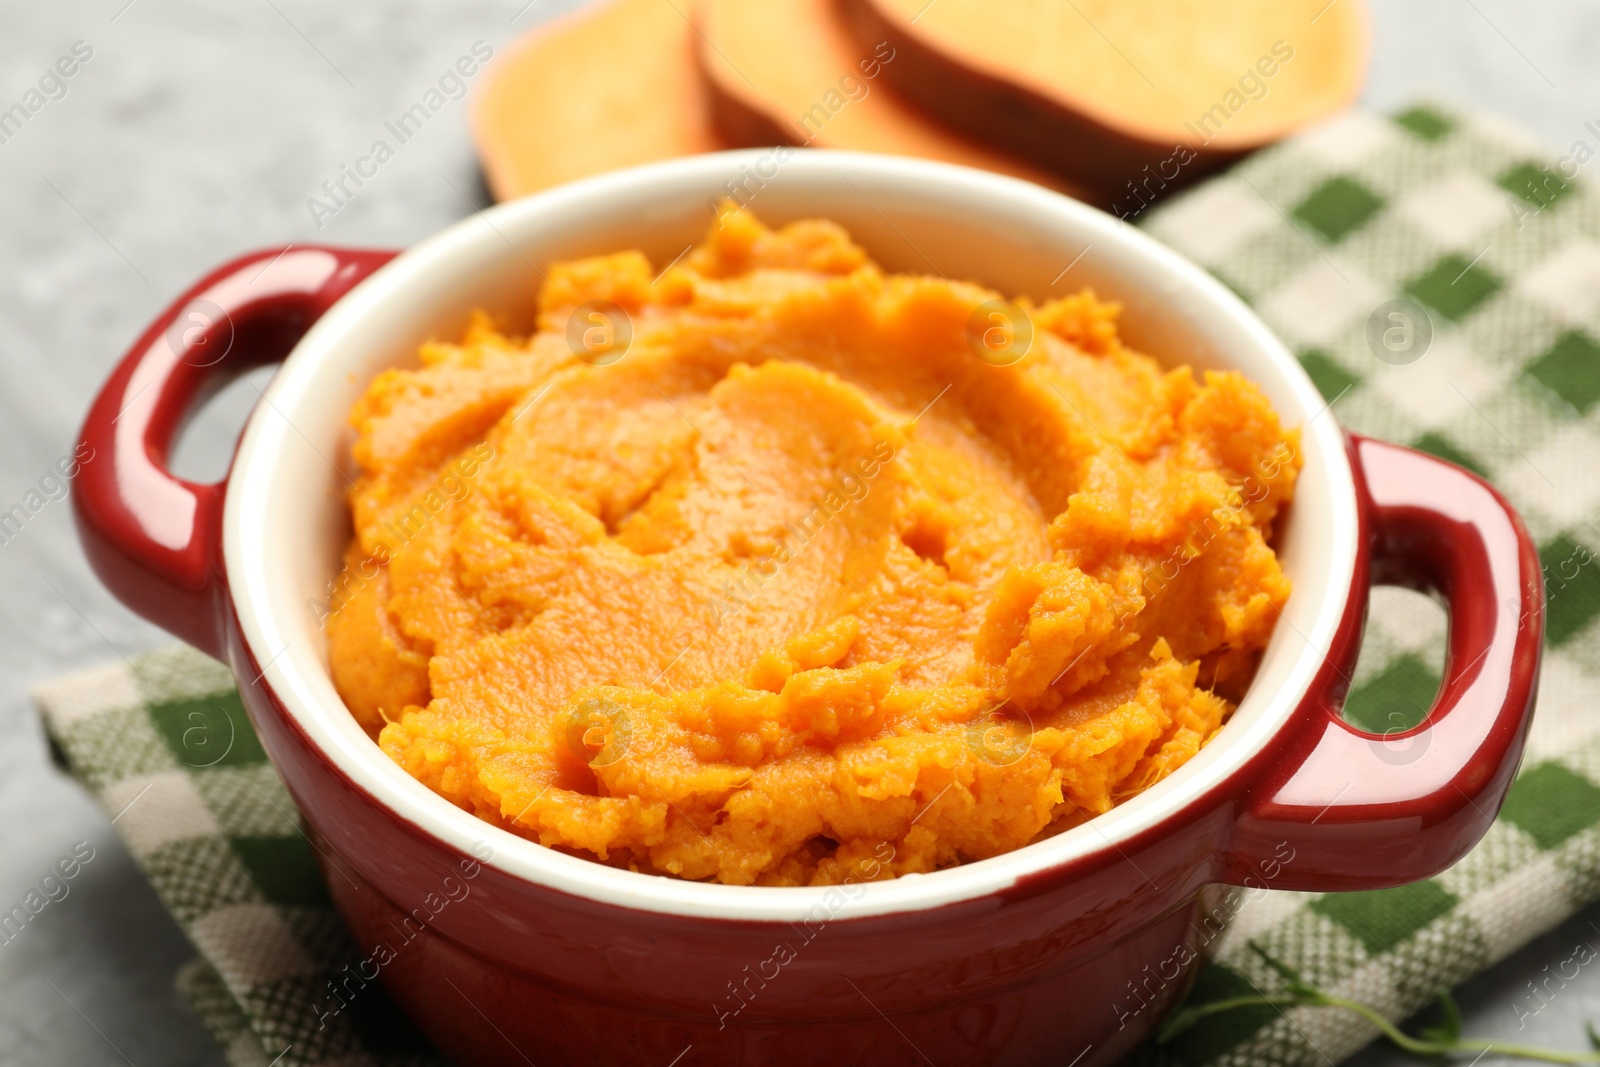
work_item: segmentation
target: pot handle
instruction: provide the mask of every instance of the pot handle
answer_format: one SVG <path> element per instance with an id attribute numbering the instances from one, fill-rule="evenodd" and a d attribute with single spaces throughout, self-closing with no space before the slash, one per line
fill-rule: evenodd
<path id="1" fill-rule="evenodd" d="M 229 380 L 248 369 L 283 360 L 311 325 L 337 300 L 396 254 L 388 251 L 357 251 L 294 245 L 248 254 L 211 272 L 161 313 L 122 359 L 98 393 L 86 417 L 75 452 L 74 510 L 80 537 L 91 565 L 104 584 L 130 609 L 216 658 L 224 658 L 227 603 L 221 554 L 221 517 L 227 479 L 203 485 L 174 476 L 167 467 L 170 445 L 191 414 Z"/>
<path id="2" fill-rule="evenodd" d="M 1417 881 L 1439 873 L 1467 853 L 1489 828 L 1515 775 L 1532 714 L 1540 664 L 1544 619 L 1542 567 L 1535 546 L 1513 509 L 1491 485 L 1465 470 L 1414 450 L 1351 435 L 1348 441 L 1363 538 L 1351 601 L 1327 655 L 1290 725 L 1255 765 L 1260 771 L 1241 801 L 1221 880 L 1238 885 L 1312 891 L 1379 889 Z M 1365 618 L 1369 587 L 1376 582 L 1437 591 L 1450 611 L 1448 647 L 1442 685 L 1424 721 L 1410 730 L 1379 735 L 1356 729 L 1341 718 Z"/>

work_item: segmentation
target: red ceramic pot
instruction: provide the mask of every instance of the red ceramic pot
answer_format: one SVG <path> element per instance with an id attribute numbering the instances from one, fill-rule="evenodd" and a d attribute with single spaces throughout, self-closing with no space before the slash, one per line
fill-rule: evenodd
<path id="1" fill-rule="evenodd" d="M 98 395 L 82 433 L 98 458 L 81 469 L 75 499 L 84 546 L 103 581 L 135 610 L 233 666 L 253 724 L 318 840 L 332 897 L 366 951 L 415 933 L 380 973 L 389 991 L 443 1050 L 467 1064 L 1022 1065 L 1108 1064 L 1137 1044 L 1185 989 L 1198 947 L 1217 930 L 1206 887 L 1248 885 L 1300 890 L 1369 890 L 1429 877 L 1462 856 L 1487 829 L 1514 775 L 1531 715 L 1542 637 L 1541 571 L 1533 544 L 1502 496 L 1474 475 L 1417 452 L 1344 434 L 1294 358 L 1225 287 L 1136 231 L 1086 206 L 1013 179 L 933 163 L 876 156 L 775 150 L 694 157 L 595 178 L 489 210 L 400 255 L 293 246 L 234 261 L 201 281 L 148 329 Z M 1261 384 L 1287 423 L 1302 426 L 1303 476 L 1282 533 L 1281 557 L 1296 586 L 1251 690 L 1215 741 L 1171 777 L 1090 823 L 1006 855 L 929 875 L 831 889 L 730 887 L 634 874 L 552 851 L 484 824 L 425 789 L 386 758 L 348 715 L 329 680 L 319 610 L 347 536 L 348 409 L 376 371 L 407 360 L 427 336 L 453 336 L 474 306 L 526 320 L 542 263 L 634 246 L 666 263 L 704 232 L 714 198 L 732 193 L 773 222 L 819 214 L 844 223 L 888 268 L 937 271 L 1039 296 L 1088 285 L 1123 302 L 1127 340 L 1167 361 L 1238 369 Z M 1437 589 L 1451 613 L 1445 682 L 1425 723 L 1405 733 L 1375 737 L 1340 721 L 1371 585 L 1381 581 Z M 227 482 L 201 486 L 174 477 L 164 465 L 175 430 L 205 393 L 240 368 L 282 358 L 283 365 L 248 423 Z M 431 904 L 453 883 L 471 892 L 435 914 Z"/>

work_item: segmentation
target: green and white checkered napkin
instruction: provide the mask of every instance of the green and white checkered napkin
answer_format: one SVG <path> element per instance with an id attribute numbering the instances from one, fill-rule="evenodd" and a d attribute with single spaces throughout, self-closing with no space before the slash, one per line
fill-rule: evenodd
<path id="1" fill-rule="evenodd" d="M 1415 886 L 1357 894 L 1258 893 L 1245 902 L 1197 983 L 1196 1001 L 1282 986 L 1245 945 L 1253 938 L 1318 984 L 1400 1019 L 1600 897 L 1600 715 L 1586 713 L 1585 700 L 1600 691 L 1600 567 L 1600 407 L 1600 196 L 1544 167 L 1540 147 L 1513 128 L 1427 106 L 1390 119 L 1358 112 L 1292 139 L 1150 212 L 1145 228 L 1226 280 L 1293 347 L 1345 426 L 1431 451 L 1488 475 L 1517 503 L 1540 545 L 1549 583 L 1548 652 L 1528 757 L 1502 814 L 1482 845 L 1449 872 Z M 438 1063 L 374 986 L 333 1016 L 325 979 L 354 953 L 324 894 L 288 796 L 254 740 L 226 670 L 190 649 L 171 648 L 42 686 L 36 696 L 64 764 L 118 817 L 117 830 L 201 955 L 178 978 L 185 995 L 238 1066 Z M 1423 598 L 1379 590 L 1347 714 L 1377 731 L 1414 722 L 1437 687 L 1446 623 Z M 1336 1008 L 1261 1009 L 1209 1017 L 1155 1057 L 1188 1065 L 1309 1066 L 1348 1056 L 1376 1035 L 1370 1025 Z M 1435 332 L 1426 355 L 1403 365 L 1376 359 L 1366 334 L 1374 309 L 1399 297 L 1427 306 Z M 1600 135 L 1573 131 L 1600 148 Z"/>

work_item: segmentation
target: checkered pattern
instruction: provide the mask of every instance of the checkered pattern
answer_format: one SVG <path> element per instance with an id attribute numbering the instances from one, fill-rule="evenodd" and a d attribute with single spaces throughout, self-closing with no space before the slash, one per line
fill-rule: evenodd
<path id="1" fill-rule="evenodd" d="M 1600 199 L 1585 186 L 1543 169 L 1537 148 L 1515 131 L 1436 107 L 1418 107 L 1392 119 L 1355 112 L 1264 153 L 1150 213 L 1146 229 L 1215 272 L 1254 306 L 1292 346 L 1344 425 L 1382 438 L 1411 444 L 1488 475 L 1516 502 L 1540 544 L 1549 586 L 1548 652 L 1528 757 L 1499 820 L 1475 852 L 1442 876 L 1400 889 L 1354 894 L 1263 893 L 1244 904 L 1191 994 L 1198 1001 L 1281 988 L 1281 981 L 1245 948 L 1251 938 L 1322 986 L 1402 1019 L 1444 989 L 1491 965 L 1600 895 L 1600 719 L 1581 709 L 1600 674 L 1600 412 Z M 437 1063 L 373 986 L 321 1030 L 315 1009 L 327 975 L 354 955 L 325 898 L 288 797 L 253 739 L 226 670 L 190 649 L 171 649 L 44 686 L 38 695 L 50 733 L 70 770 L 98 795 L 139 863 L 202 955 L 180 975 L 180 987 L 237 1065 Z M 1440 608 L 1418 595 L 1378 589 L 1346 715 L 1379 732 L 1416 723 L 1438 687 L 1446 623 Z M 1335 1008 L 1265 1009 L 1214 1016 L 1142 1060 L 1193 1067 L 1311 1067 L 1346 1057 L 1375 1036 L 1369 1024 Z M 1367 340 L 1367 322 L 1378 305 L 1402 297 L 1425 307 L 1434 329 L 1430 348 L 1406 366 L 1378 360 Z M 1600 131 L 1579 134 L 1600 150 Z"/>
<path id="2" fill-rule="evenodd" d="M 1569 172 L 1564 178 L 1518 130 L 1435 106 L 1420 106 L 1391 119 L 1357 111 L 1294 139 L 1151 211 L 1144 228 L 1215 273 L 1254 307 L 1292 347 L 1344 426 L 1433 453 L 1490 477 L 1518 507 L 1539 544 L 1548 586 L 1547 656 L 1528 756 L 1498 821 L 1474 853 L 1434 880 L 1381 892 L 1317 895 L 1274 893 L 1246 904 L 1191 994 L 1192 1003 L 1282 988 L 1282 981 L 1246 948 L 1250 938 L 1331 992 L 1361 1000 L 1400 1020 L 1600 896 L 1600 721 L 1582 706 L 1600 684 L 1600 380 L 1600 195 Z M 1417 594 L 1377 590 L 1346 718 L 1370 730 L 1393 730 L 1418 722 L 1438 688 L 1446 623 L 1441 609 Z M 1310 1067 L 1346 1057 L 1376 1036 L 1373 1027 L 1336 1008 L 1265 1009 L 1214 1017 L 1147 1058 L 1188 1064 Z M 1403 365 L 1379 359 L 1368 339 L 1368 320 L 1382 303 L 1404 298 L 1427 309 L 1433 340 L 1423 356 Z M 1574 132 L 1600 154 L 1600 130 Z"/>
<path id="3" fill-rule="evenodd" d="M 191 648 L 177 646 L 43 685 L 35 693 L 57 753 L 68 769 L 97 795 L 130 851 L 201 955 L 178 976 L 180 989 L 237 1067 L 404 1067 L 443 1063 L 409 1028 L 375 985 L 361 990 L 338 1015 L 318 1016 L 336 1003 L 327 995 L 327 978 L 358 957 L 327 897 L 298 813 L 255 738 L 226 668 Z"/>

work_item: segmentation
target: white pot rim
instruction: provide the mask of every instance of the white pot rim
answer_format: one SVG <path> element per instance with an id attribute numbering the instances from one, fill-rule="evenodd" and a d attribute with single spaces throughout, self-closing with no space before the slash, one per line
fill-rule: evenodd
<path id="1" fill-rule="evenodd" d="M 1354 486 L 1341 430 L 1295 358 L 1232 292 L 1197 267 L 1118 219 L 1027 182 L 943 163 L 856 153 L 765 149 L 687 157 L 583 180 L 470 216 L 400 255 L 338 301 L 305 335 L 268 387 L 240 442 L 226 498 L 223 535 L 226 576 L 243 638 L 289 718 L 338 772 L 412 825 L 461 852 L 493 850 L 486 865 L 537 885 L 608 904 L 667 915 L 791 923 L 832 904 L 831 889 L 726 886 L 629 872 L 557 852 L 483 822 L 428 790 L 392 761 L 360 730 L 331 687 L 318 629 L 307 624 L 308 555 L 334 559 L 343 545 L 328 545 L 330 508 L 343 508 L 342 485 L 319 456 L 348 448 L 339 403 L 328 394 L 364 388 L 372 368 L 401 361 L 396 339 L 416 335 L 425 316 L 471 296 L 473 283 L 562 256 L 585 240 L 616 241 L 615 233 L 663 234 L 710 222 L 705 202 L 730 188 L 751 192 L 757 213 L 855 215 L 864 229 L 879 215 L 911 244 L 919 235 L 939 258 L 943 231 L 992 233 L 1001 249 L 972 247 L 972 258 L 1000 264 L 1056 251 L 1062 263 L 1089 247 L 1098 289 L 1151 319 L 1170 314 L 1198 339 L 1177 345 L 1185 362 L 1192 348 L 1218 364 L 1237 367 L 1262 384 L 1287 424 L 1300 424 L 1306 471 L 1287 523 L 1296 588 L 1255 685 L 1216 740 L 1169 778 L 1089 823 L 998 857 L 928 874 L 866 884 L 852 894 L 850 917 L 918 911 L 1001 893 L 1021 880 L 1113 849 L 1177 816 L 1243 767 L 1292 718 L 1323 659 L 1350 597 L 1358 543 Z"/>

